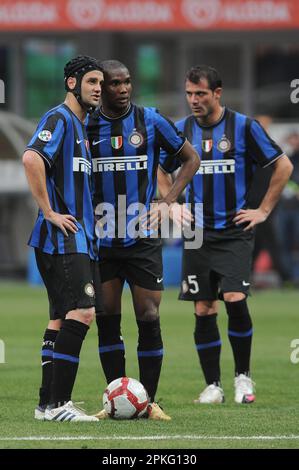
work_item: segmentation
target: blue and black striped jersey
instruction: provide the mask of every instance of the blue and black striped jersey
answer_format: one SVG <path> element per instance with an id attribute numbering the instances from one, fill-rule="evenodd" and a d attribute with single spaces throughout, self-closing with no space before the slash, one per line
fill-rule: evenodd
<path id="1" fill-rule="evenodd" d="M 241 209 L 248 207 L 248 194 L 257 165 L 266 167 L 283 155 L 281 148 L 272 140 L 258 122 L 230 109 L 225 109 L 223 115 L 219 121 L 213 125 L 208 127 L 201 126 L 193 115 L 184 118 L 175 124 L 201 155 L 201 166 L 186 189 L 186 202 L 191 204 L 191 209 L 194 213 L 194 203 L 202 203 L 203 227 L 210 229 L 222 229 L 234 226 L 233 219 L 236 213 Z M 180 160 L 169 158 L 166 152 L 161 152 L 160 165 L 166 172 L 171 173 L 180 166 Z"/>
<path id="2" fill-rule="evenodd" d="M 143 108 L 132 104 L 127 113 L 121 117 L 113 119 L 106 116 L 99 110 L 87 119 L 87 132 L 90 143 L 95 181 L 95 193 L 94 202 L 95 206 L 103 202 L 112 204 L 116 212 L 115 229 L 115 237 L 107 236 L 101 240 L 101 246 L 128 246 L 138 241 L 129 236 L 127 232 L 123 236 L 118 229 L 118 212 L 126 210 L 127 215 L 126 220 L 126 227 L 135 218 L 136 214 L 128 215 L 128 207 L 139 203 L 144 205 L 147 210 L 156 193 L 157 179 L 157 171 L 161 147 L 173 158 L 177 154 L 185 143 L 185 139 L 178 131 L 172 122 L 163 116 L 154 108 Z M 118 208 L 119 196 L 126 196 L 125 207 Z"/>
<path id="3" fill-rule="evenodd" d="M 29 245 L 40 249 L 44 252 L 51 254 L 85 253 L 89 255 L 91 259 L 97 259 L 97 249 L 94 231 L 94 218 L 92 200 L 92 168 L 90 150 L 85 127 L 78 118 L 64 103 L 47 112 L 42 118 L 35 133 L 27 146 L 27 150 L 32 150 L 38 153 L 44 160 L 46 168 L 46 183 L 51 206 L 54 211 L 63 214 L 70 214 L 76 218 L 79 231 L 75 234 L 69 232 L 66 238 L 61 230 L 46 220 L 41 210 L 39 210 L 37 219 L 29 241 Z"/>

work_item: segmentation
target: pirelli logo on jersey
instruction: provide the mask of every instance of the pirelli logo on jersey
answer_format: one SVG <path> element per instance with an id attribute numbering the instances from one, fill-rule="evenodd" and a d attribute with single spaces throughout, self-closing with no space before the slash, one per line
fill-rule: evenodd
<path id="1" fill-rule="evenodd" d="M 221 160 L 203 160 L 201 161 L 201 165 L 197 172 L 197 174 L 220 174 L 235 173 L 235 160 L 233 159 L 225 159 Z"/>
<path id="2" fill-rule="evenodd" d="M 73 171 L 76 172 L 83 172 L 88 174 L 89 176 L 91 173 L 91 162 L 86 159 L 82 157 L 76 157 L 74 158 L 73 159 Z"/>
<path id="3" fill-rule="evenodd" d="M 101 157 L 92 159 L 93 171 L 96 172 L 108 172 L 131 171 L 136 171 L 143 170 L 147 169 L 147 165 L 148 155 L 141 155 L 139 156 L 132 156 L 110 157 Z"/>

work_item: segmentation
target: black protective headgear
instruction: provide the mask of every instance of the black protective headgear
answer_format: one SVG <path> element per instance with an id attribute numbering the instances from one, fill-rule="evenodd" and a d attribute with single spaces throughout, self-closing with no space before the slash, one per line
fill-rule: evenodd
<path id="1" fill-rule="evenodd" d="M 96 107 L 86 105 L 82 100 L 81 91 L 81 87 L 82 79 L 84 75 L 92 70 L 97 70 L 102 72 L 102 69 L 95 58 L 88 56 L 79 55 L 67 63 L 64 68 L 64 73 L 65 89 L 69 92 L 73 93 L 80 105 L 88 112 L 93 112 Z M 75 88 L 71 90 L 68 86 L 67 81 L 70 76 L 76 78 L 76 83 Z"/>

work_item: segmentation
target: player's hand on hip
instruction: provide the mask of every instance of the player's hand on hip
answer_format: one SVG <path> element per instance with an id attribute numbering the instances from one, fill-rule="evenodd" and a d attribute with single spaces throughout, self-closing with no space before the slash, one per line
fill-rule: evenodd
<path id="1" fill-rule="evenodd" d="M 268 214 L 263 211 L 263 210 L 259 208 L 257 209 L 241 209 L 237 214 L 233 220 L 233 221 L 237 226 L 243 224 L 247 224 L 245 228 L 244 227 L 244 231 L 247 231 L 251 229 L 257 225 L 263 222 L 267 219 Z"/>
<path id="2" fill-rule="evenodd" d="M 54 211 L 45 217 L 50 223 L 51 223 L 61 229 L 61 230 L 64 234 L 64 235 L 68 237 L 68 231 L 74 233 L 78 232 L 78 228 L 76 225 L 77 221 L 75 217 L 69 214 L 60 214 Z"/>

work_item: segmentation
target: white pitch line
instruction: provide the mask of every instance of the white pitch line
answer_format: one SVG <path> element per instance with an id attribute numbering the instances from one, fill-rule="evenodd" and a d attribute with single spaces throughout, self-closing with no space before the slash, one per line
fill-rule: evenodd
<path id="1" fill-rule="evenodd" d="M 169 435 L 147 436 L 114 436 L 109 437 L 105 436 L 63 436 L 59 437 L 47 436 L 36 436 L 14 437 L 0 437 L 0 441 L 99 441 L 147 441 L 152 440 L 156 441 L 157 439 L 164 440 L 240 440 L 291 440 L 299 440 L 299 435 L 286 435 L 268 436 L 264 435 L 258 436 L 214 436 L 192 435 Z"/>

